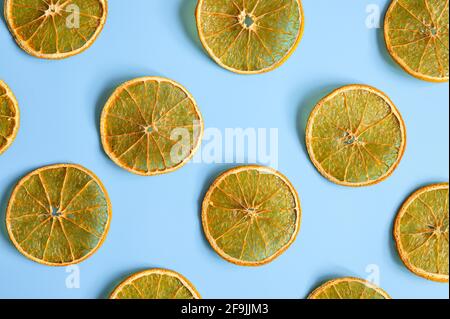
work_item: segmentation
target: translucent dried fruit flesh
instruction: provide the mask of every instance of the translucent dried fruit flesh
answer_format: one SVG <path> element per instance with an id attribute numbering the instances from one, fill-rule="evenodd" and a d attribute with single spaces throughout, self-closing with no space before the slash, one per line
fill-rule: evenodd
<path id="1" fill-rule="evenodd" d="M 309 299 L 391 299 L 387 293 L 380 288 L 364 280 L 356 278 L 341 278 L 339 279 L 331 280 L 315 290 L 309 297 Z"/>
<path id="2" fill-rule="evenodd" d="M 91 46 L 101 31 L 105 23 L 107 14 L 107 4 L 106 0 L 12 0 L 6 0 L 5 5 L 5 17 L 10 30 L 19 46 L 23 48 L 27 53 L 40 58 L 53 59 L 60 59 L 69 57 L 79 53 Z"/>
<path id="3" fill-rule="evenodd" d="M 13 94 L 7 85 L 2 81 L 0 81 L 0 155 L 8 149 L 16 137 L 18 131 L 20 118 L 19 110 L 17 101 Z"/>
<path id="4" fill-rule="evenodd" d="M 420 79 L 435 82 L 444 82 L 449 80 L 449 2 L 444 0 L 394 0 L 391 5 L 387 13 L 385 21 L 385 37 L 388 49 L 393 58 L 410 74 Z"/>
<path id="5" fill-rule="evenodd" d="M 194 154 L 200 145 L 203 132 L 203 121 L 199 110 L 192 96 L 182 86 L 168 79 L 149 77 L 132 80 L 124 84 L 117 89 L 106 104 L 101 119 L 101 133 L 103 145 L 106 152 L 117 165 L 133 173 L 141 175 L 155 175 L 171 172 L 183 166 Z"/>
<path id="6" fill-rule="evenodd" d="M 279 173 L 269 168 L 258 166 L 245 166 L 230 170 L 222 175 L 213 183 L 204 199 L 202 211 L 203 228 L 208 240 L 216 252 L 225 259 L 235 264 L 247 266 L 256 266 L 265 264 L 273 260 L 286 250 L 294 241 L 299 231 L 301 215 L 300 201 L 295 190 L 289 181 Z"/>
<path id="7" fill-rule="evenodd" d="M 348 186 L 365 186 L 375 184 L 387 178 L 397 167 L 404 153 L 406 145 L 406 128 L 400 114 L 388 97 L 381 92 L 371 87 L 360 85 L 352 85 L 338 89 L 320 101 L 311 114 L 306 131 L 306 143 L 310 157 L 319 172 L 330 180 L 338 184 Z"/>
<path id="8" fill-rule="evenodd" d="M 210 55 L 218 64 L 227 69 L 239 73 L 260 73 L 270 71 L 284 63 L 294 51 L 301 39 L 304 24 L 302 6 L 300 0 L 199 0 L 197 10 L 197 27 L 202 44 Z"/>
<path id="9" fill-rule="evenodd" d="M 172 271 L 160 269 L 152 269 L 146 271 L 140 272 L 133 275 L 128 278 L 118 286 L 110 296 L 111 299 L 201 299 L 200 295 L 189 281 L 181 275 Z"/>
<path id="10" fill-rule="evenodd" d="M 111 217 L 111 207 L 106 191 L 101 183 L 95 175 L 79 165 L 55 165 L 36 170 L 22 179 L 15 188 L 10 200 L 6 216 L 7 230 L 12 241 L 18 250 L 30 259 L 43 264 L 54 266 L 60 266 L 78 263 L 92 255 L 102 244 L 108 231 Z"/>
<path id="11" fill-rule="evenodd" d="M 407 267 L 416 274 L 427 279 L 440 282 L 448 282 L 449 274 L 449 247 L 448 243 L 449 239 L 449 188 L 448 183 L 427 186 L 414 193 L 405 203 L 402 207 L 396 220 L 394 234 L 400 256 Z"/>

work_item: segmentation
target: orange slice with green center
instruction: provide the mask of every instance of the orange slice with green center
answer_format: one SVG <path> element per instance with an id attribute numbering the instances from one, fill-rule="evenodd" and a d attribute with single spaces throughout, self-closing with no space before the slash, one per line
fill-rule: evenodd
<path id="1" fill-rule="evenodd" d="M 16 186 L 11 196 L 6 215 L 6 223 L 9 236 L 16 247 L 21 253 L 30 259 L 39 263 L 52 266 L 62 266 L 79 263 L 93 254 L 102 244 L 106 237 L 109 228 L 111 217 L 111 205 L 106 191 L 100 180 L 93 173 L 78 165 L 60 164 L 41 168 L 24 177 Z"/>
<path id="2" fill-rule="evenodd" d="M 400 256 L 407 268 L 417 275 L 427 279 L 439 282 L 449 282 L 449 235 L 449 187 L 448 183 L 430 185 L 423 188 L 411 195 L 403 205 L 396 219 L 394 230 L 394 235 Z"/>
<path id="3" fill-rule="evenodd" d="M 331 181 L 340 185 L 357 187 L 372 185 L 382 181 L 391 175 L 400 163 L 406 147 L 406 128 L 400 113 L 392 102 L 385 94 L 374 88 L 363 85 L 349 85 L 336 90 L 319 102 L 312 112 L 307 125 L 306 134 L 306 144 L 311 160 L 321 174 Z"/>
<path id="4" fill-rule="evenodd" d="M 387 12 L 385 20 L 385 38 L 388 50 L 396 62 L 407 72 L 420 79 L 433 82 L 443 82 L 448 81 L 449 77 L 449 2 L 444 0 L 433 1 L 429 0 L 393 0 Z"/>
<path id="5" fill-rule="evenodd" d="M 329 281 L 312 292 L 308 299 L 392 299 L 385 291 L 373 284 L 365 280 L 356 278 L 346 277 L 348 278 L 341 278 Z"/>
<path id="6" fill-rule="evenodd" d="M 0 80 L 0 154 L 4 153 L 11 145 L 16 137 L 19 127 L 20 115 L 19 110 L 18 103 L 15 97 L 9 88 L 4 82 Z"/>
<path id="7" fill-rule="evenodd" d="M 28 53 L 38 58 L 53 59 L 63 59 L 77 54 L 85 50 L 92 45 L 100 33 L 106 21 L 107 13 L 107 0 L 5 0 L 4 8 L 6 21 L 13 36 L 20 47 Z"/>
<path id="8" fill-rule="evenodd" d="M 151 269 L 134 274 L 121 283 L 113 292 L 110 297 L 110 299 L 201 299 L 200 295 L 192 284 L 183 276 L 173 271 L 161 269 Z"/>
<path id="9" fill-rule="evenodd" d="M 202 216 L 203 228 L 207 238 L 214 250 L 224 259 L 235 264 L 245 266 L 257 266 L 269 263 L 283 253 L 295 240 L 300 228 L 301 216 L 300 201 L 296 191 L 288 179 L 278 172 L 270 168 L 259 166 L 243 166 L 228 171 L 221 175 L 211 186 L 204 199 L 202 209 Z"/>
<path id="10" fill-rule="evenodd" d="M 197 26 L 200 39 L 207 52 L 219 65 L 233 72 L 245 74 L 253 74 L 271 71 L 284 63 L 295 50 L 301 40 L 304 24 L 302 4 L 300 0 L 199 0 L 196 14 Z"/>
<path id="11" fill-rule="evenodd" d="M 185 165 L 193 156 L 200 145 L 203 132 L 203 122 L 201 114 L 194 99 L 188 91 L 180 85 L 170 80 L 157 77 L 145 77 L 130 81 L 120 86 L 113 94 L 106 104 L 101 119 L 101 137 L 105 151 L 114 162 L 121 167 L 135 174 L 148 176 L 169 173 Z"/>

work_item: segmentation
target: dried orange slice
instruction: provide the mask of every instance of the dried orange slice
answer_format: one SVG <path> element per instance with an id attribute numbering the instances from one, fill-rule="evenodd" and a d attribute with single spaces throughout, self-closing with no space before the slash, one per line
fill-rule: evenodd
<path id="1" fill-rule="evenodd" d="M 245 266 L 258 266 L 269 263 L 283 253 L 295 240 L 300 228 L 301 216 L 300 200 L 295 189 L 285 176 L 270 168 L 259 166 L 243 166 L 228 171 L 221 175 L 211 186 L 204 199 L 202 209 L 202 216 L 203 228 L 207 238 L 214 250 L 224 259 L 235 264 Z"/>
<path id="2" fill-rule="evenodd" d="M 385 20 L 385 38 L 388 50 L 391 55 L 404 70 L 414 76 L 420 79 L 433 82 L 444 82 L 449 80 L 449 2 L 443 0 L 439 1 L 421 0 L 393 0 L 387 12 Z"/>
<path id="3" fill-rule="evenodd" d="M 107 0 L 5 0 L 4 8 L 6 21 L 13 36 L 20 47 L 29 54 L 39 58 L 52 59 L 63 59 L 80 53 L 90 47 L 101 32 L 106 21 L 107 13 Z"/>
<path id="4" fill-rule="evenodd" d="M 392 299 L 384 290 L 365 280 L 356 278 L 346 277 L 348 278 L 341 278 L 329 281 L 312 292 L 308 299 Z"/>
<path id="5" fill-rule="evenodd" d="M 129 81 L 117 88 L 106 104 L 101 117 L 101 137 L 105 151 L 114 162 L 121 167 L 133 173 L 146 176 L 162 174 L 171 172 L 185 165 L 192 157 L 200 145 L 203 132 L 203 122 L 201 114 L 194 99 L 188 91 L 180 85 L 171 80 L 157 77 L 145 77 Z"/>
<path id="6" fill-rule="evenodd" d="M 357 187 L 370 185 L 378 183 L 390 176 L 399 164 L 404 153 L 406 145 L 406 128 L 400 113 L 392 102 L 385 94 L 374 88 L 363 85 L 349 85 L 336 90 L 319 102 L 311 114 L 306 128 L 306 143 L 309 155 L 312 161 L 321 174 L 331 181 L 340 185 Z"/>
<path id="7" fill-rule="evenodd" d="M 20 118 L 20 114 L 17 100 L 9 88 L 4 82 L 0 80 L 0 154 L 4 153 L 11 145 L 16 137 L 19 127 Z"/>
<path id="8" fill-rule="evenodd" d="M 111 217 L 111 205 L 106 191 L 100 180 L 93 173 L 78 165 L 61 164 L 41 168 L 24 177 L 16 186 L 10 199 L 6 215 L 6 223 L 9 236 L 18 250 L 28 258 L 39 263 L 52 266 L 62 266 L 79 263 L 93 254 L 102 244 L 106 237 L 109 228 Z"/>
<path id="9" fill-rule="evenodd" d="M 192 284 L 183 276 L 173 271 L 161 269 L 151 269 L 134 274 L 121 283 L 113 292 L 110 297 L 110 299 L 201 299 L 200 295 Z"/>
<path id="10" fill-rule="evenodd" d="M 403 205 L 396 219 L 394 230 L 394 235 L 400 256 L 407 268 L 417 275 L 433 281 L 442 282 L 449 282 L 449 235 L 449 187 L 448 183 L 430 185 L 420 189 L 410 196 Z"/>
<path id="11" fill-rule="evenodd" d="M 196 13 L 197 26 L 200 39 L 207 52 L 219 65 L 233 72 L 244 74 L 253 74 L 271 71 L 284 63 L 296 49 L 302 37 L 304 25 L 303 10 L 300 0 L 199 0 Z"/>

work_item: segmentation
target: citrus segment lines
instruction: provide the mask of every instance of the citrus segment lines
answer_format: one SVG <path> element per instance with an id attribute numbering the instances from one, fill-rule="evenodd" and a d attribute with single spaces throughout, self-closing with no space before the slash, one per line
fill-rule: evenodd
<path id="1" fill-rule="evenodd" d="M 60 266 L 78 263 L 92 255 L 101 245 L 105 239 L 108 231 L 111 217 L 111 205 L 105 189 L 97 177 L 83 167 L 77 165 L 61 164 L 41 168 L 24 177 L 16 186 L 10 200 L 7 211 L 6 222 L 9 236 L 18 250 L 27 257 L 34 261 L 51 266 Z"/>

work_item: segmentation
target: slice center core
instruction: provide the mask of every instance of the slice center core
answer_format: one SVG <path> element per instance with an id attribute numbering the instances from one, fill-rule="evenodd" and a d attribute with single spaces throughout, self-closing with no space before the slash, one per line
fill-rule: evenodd
<path id="1" fill-rule="evenodd" d="M 239 19 L 239 21 L 244 28 L 247 29 L 252 29 L 255 23 L 255 20 L 251 14 L 244 11 L 240 14 Z"/>
<path id="2" fill-rule="evenodd" d="M 429 28 L 429 32 L 431 36 L 432 37 L 436 37 L 438 34 L 438 29 L 436 27 L 432 26 Z"/>
<path id="3" fill-rule="evenodd" d="M 59 14 L 61 9 L 59 5 L 57 4 L 50 4 L 48 8 L 45 12 L 45 16 L 56 16 L 54 15 Z"/>
<path id="4" fill-rule="evenodd" d="M 156 128 L 152 125 L 149 126 L 145 128 L 145 133 L 150 134 L 156 131 Z"/>
<path id="5" fill-rule="evenodd" d="M 54 217 L 60 217 L 62 214 L 59 210 L 58 208 L 52 207 L 51 216 Z"/>
<path id="6" fill-rule="evenodd" d="M 345 132 L 343 139 L 344 140 L 344 144 L 349 145 L 354 145 L 358 143 L 359 143 L 358 137 L 354 134 L 350 132 Z"/>
<path id="7" fill-rule="evenodd" d="M 259 213 L 258 212 L 256 208 L 248 208 L 247 210 L 246 208 L 246 213 L 251 217 L 257 217 L 255 216 Z"/>

